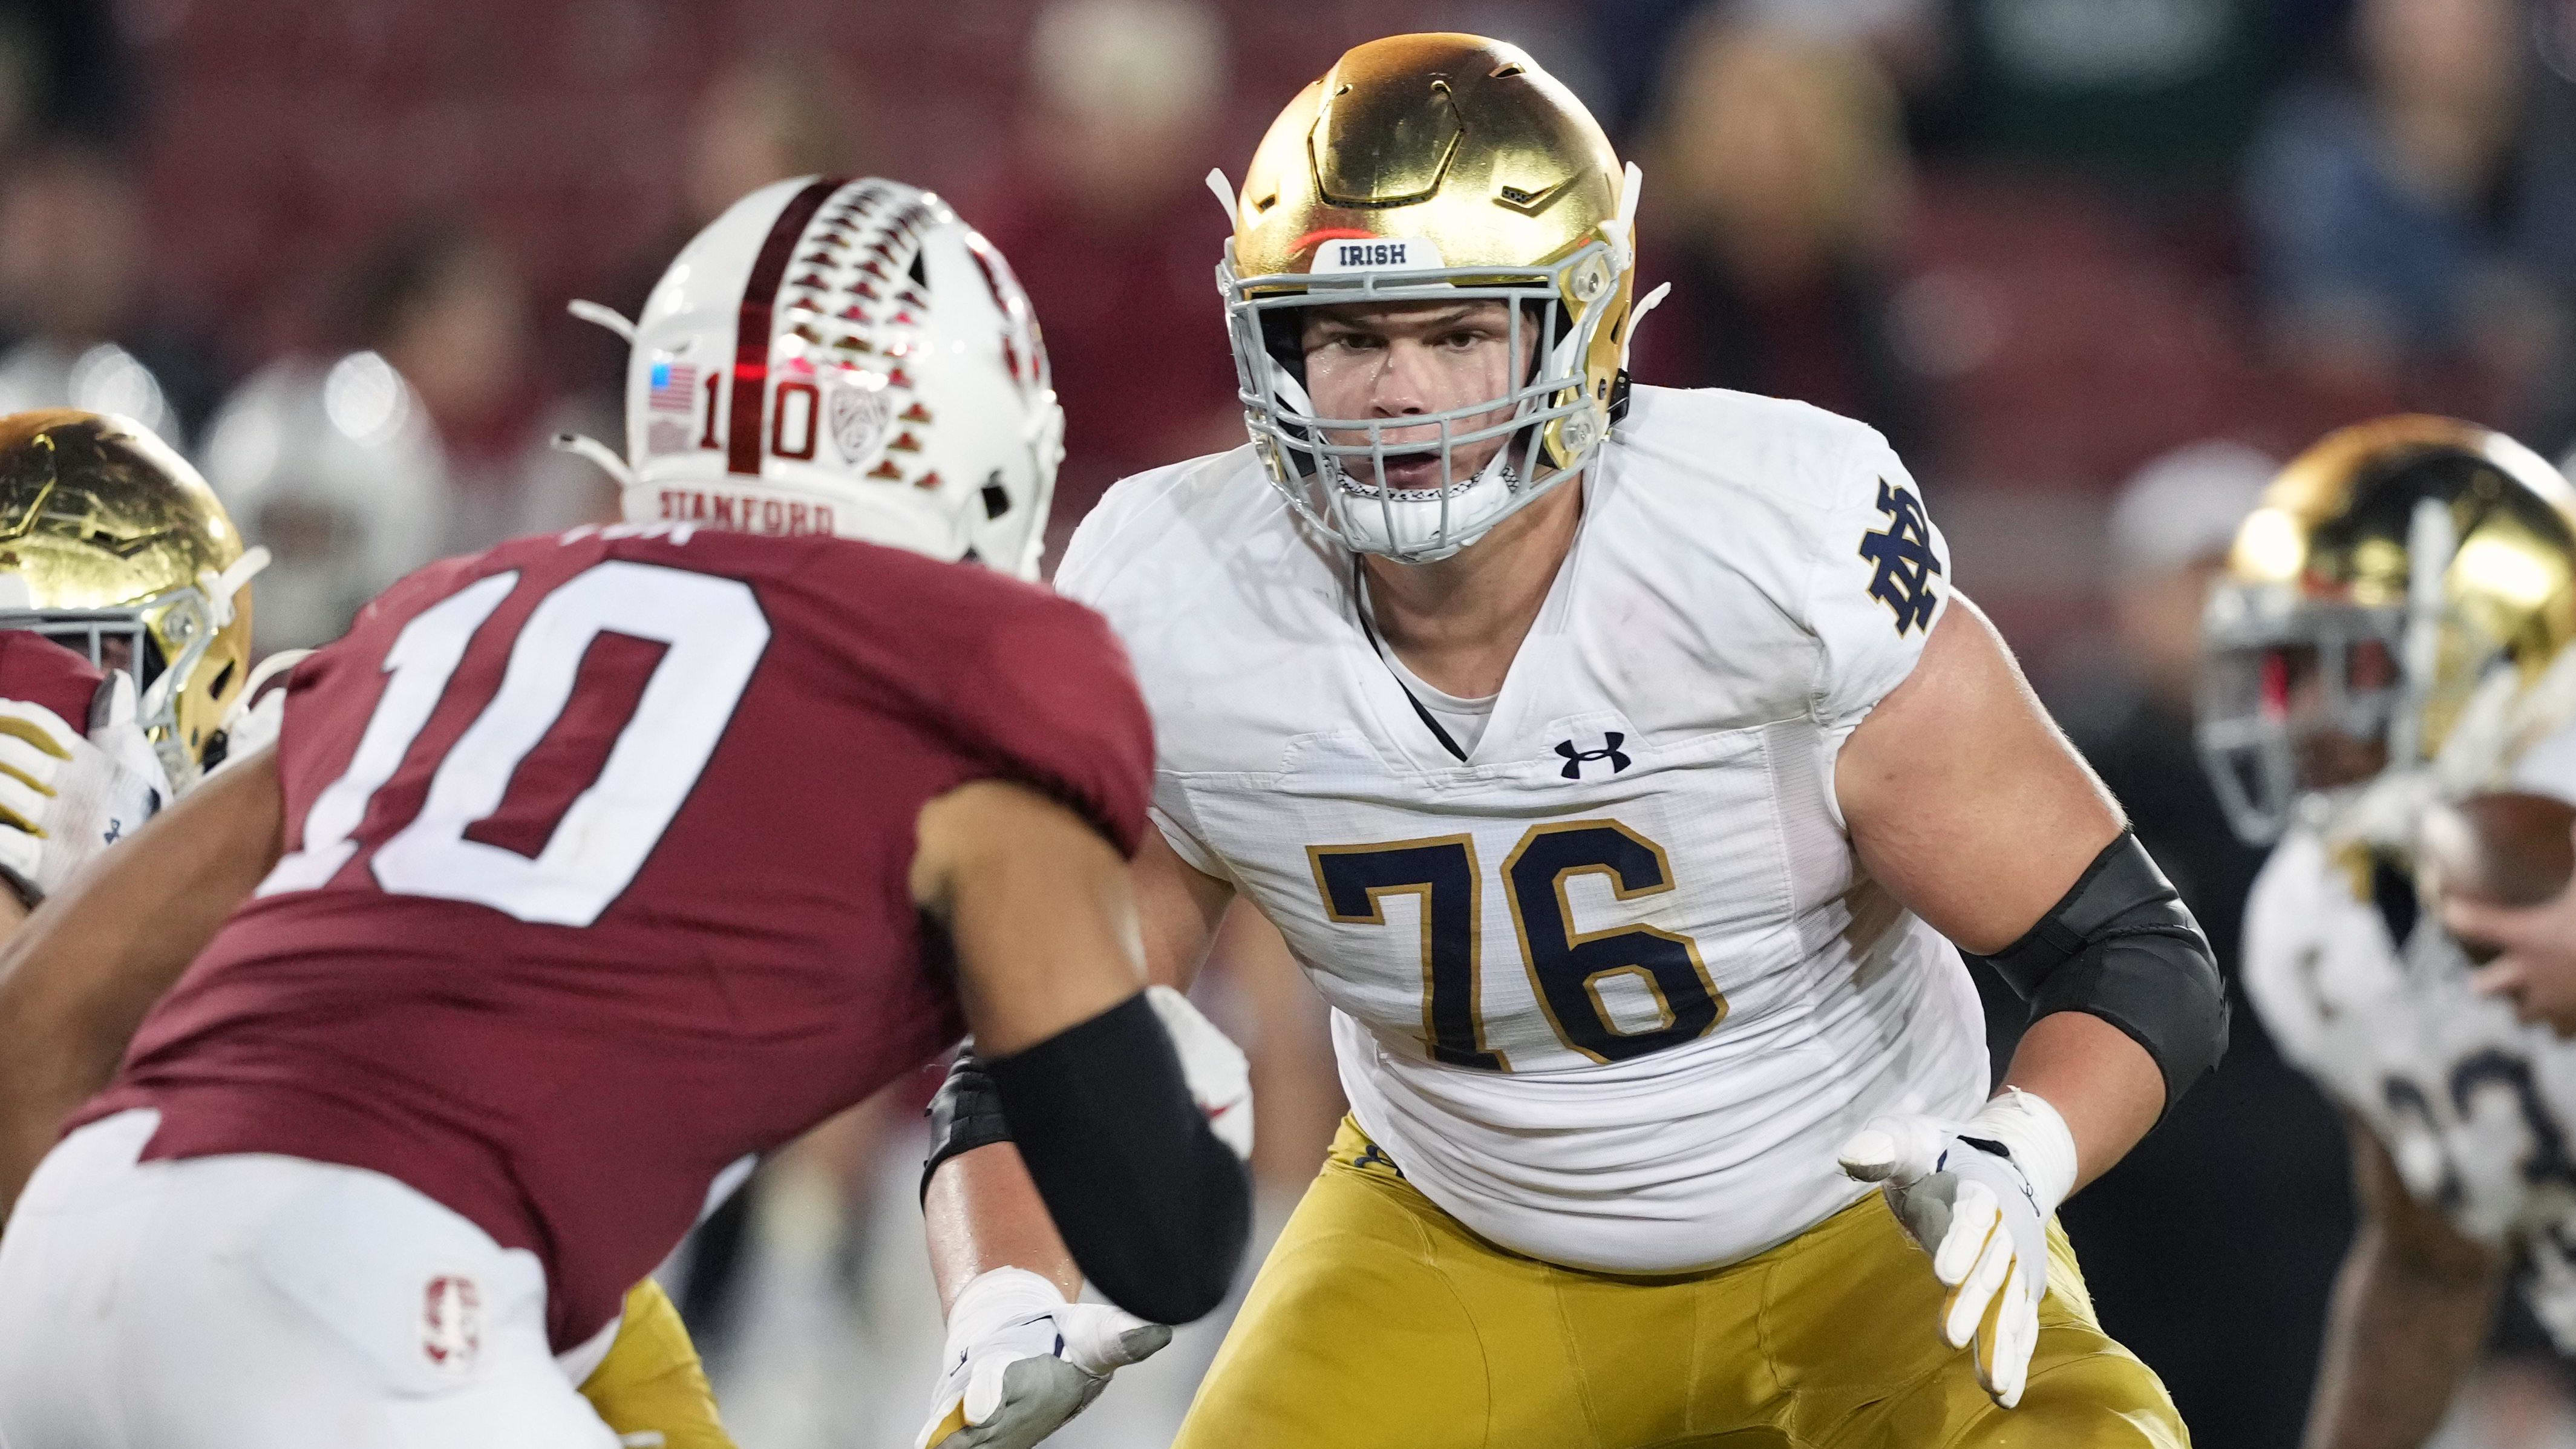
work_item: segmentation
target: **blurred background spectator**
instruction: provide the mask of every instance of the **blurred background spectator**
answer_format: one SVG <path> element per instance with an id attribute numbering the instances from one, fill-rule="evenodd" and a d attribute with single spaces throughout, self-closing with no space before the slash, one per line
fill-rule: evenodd
<path id="1" fill-rule="evenodd" d="M 1200 179 L 1221 162 L 1238 178 L 1244 157 L 1226 154 L 1219 112 L 1230 100 L 1228 39 L 1221 14 L 1196 0 L 1053 0 L 1033 17 L 1025 53 L 1029 97 L 1019 158 L 966 209 L 1011 262 L 1036 305 L 1066 419 L 1067 458 L 1060 476 L 1048 556 L 1056 556 L 1082 514 L 1116 478 L 1186 456 L 1233 446 L 1242 434 L 1234 373 L 1212 275 L 1228 217 Z"/>
<path id="2" fill-rule="evenodd" d="M 2528 423 L 2556 406 L 2568 346 L 2563 291 L 2540 276 L 2529 246 L 2531 217 L 2566 218 L 2576 177 L 2562 167 L 2521 164 L 2553 153 L 2529 127 L 2548 113 L 2526 104 L 2540 71 L 2517 0 L 2360 0 L 2341 44 L 2330 46 L 2317 74 L 2291 86 L 2273 103 L 2246 167 L 2244 187 L 2269 338 L 2303 379 L 2350 400 L 2355 411 L 2410 405 Z"/>
<path id="3" fill-rule="evenodd" d="M 1645 378 L 1687 377 L 1703 383 L 1799 399 L 1870 422 L 1911 458 L 1922 436 L 1916 380 L 1897 360 L 1887 332 L 1889 274 L 1906 201 L 1907 158 L 1897 92 L 1866 53 L 1798 26 L 1766 23 L 1713 8 L 1676 34 L 1654 112 L 1635 150 L 1648 179 L 1644 268 L 1676 289 L 1639 333 L 1634 365 Z"/>
<path id="4" fill-rule="evenodd" d="M 0 0 L 0 408 L 74 401 L 146 414 L 189 445 L 276 564 L 258 582 L 261 649 L 326 641 L 385 582 L 441 552 L 614 514 L 606 479 L 545 443 L 561 429 L 618 438 L 623 347 L 562 313 L 576 295 L 633 311 L 678 244 L 740 194 L 784 176 L 880 171 L 939 190 L 999 243 L 1031 293 L 1069 418 L 1055 544 L 1116 476 L 1242 441 L 1213 273 L 1227 227 L 1202 178 L 1240 170 L 1276 110 L 1349 44 L 1402 29 L 1467 28 L 1518 40 L 1598 108 L 1645 171 L 1642 283 L 1676 283 L 1633 358 L 1639 380 L 1790 395 L 1866 419 L 1898 441 L 1954 545 L 1956 578 L 1991 612 L 2231 961 L 2250 854 L 2226 836 L 2188 747 L 2190 636 L 2216 550 L 2265 468 L 2332 426 L 2400 404 L 2461 412 L 2554 451 L 2576 439 L 2568 360 L 2576 294 L 2576 0 L 1143 0 L 439 1 Z M 2336 1124 L 2239 1010 L 2234 1054 L 2134 1158 L 2066 1210 L 2106 1322 L 2167 1377 L 2204 1446 L 2295 1444 L 2330 1270 L 2350 1221 Z M 938 1340 L 914 1205 L 918 1090 L 893 1092 L 777 1158 L 673 1267 L 744 1443 L 909 1446 Z M 1314 1168 L 1340 1104 L 1318 1002 L 1266 926 L 1230 920 L 1202 997 L 1255 1056 L 1264 1223 L 1274 1226 Z M 1121 1381 L 1064 1444 L 1165 1443 L 1223 1326 L 1221 1314 Z M 2520 1359 L 2467 1396 L 2446 1445 L 2576 1443 L 2556 1362 Z M 1997 1002 L 1999 1050 L 2020 1012 Z"/>
<path id="5" fill-rule="evenodd" d="M 255 372 L 226 402 L 210 430 L 201 460 L 205 474 L 247 537 L 270 548 L 273 559 L 255 583 L 254 651 L 316 647 L 340 636 L 365 602 L 432 557 L 446 532 L 450 498 L 445 461 L 423 403 L 402 376 L 380 353 L 362 350 L 326 362 L 292 355 Z"/>
<path id="6" fill-rule="evenodd" d="M 0 314 L 14 340 L 0 357 L 0 410 L 69 406 L 131 414 L 181 446 L 204 425 L 216 382 L 209 358 L 180 328 L 160 320 L 172 299 L 150 295 L 151 239 L 132 177 L 115 155 L 92 144 L 59 141 L 24 159 L 0 186 Z"/>
<path id="7" fill-rule="evenodd" d="M 2318 22 L 2316 0 L 1940 0 L 1942 67 L 1924 84 L 1923 130 L 1932 146 L 1991 164 L 2033 168 L 2065 168 L 2166 191 L 2223 183 L 2278 72 L 2283 52 Z"/>

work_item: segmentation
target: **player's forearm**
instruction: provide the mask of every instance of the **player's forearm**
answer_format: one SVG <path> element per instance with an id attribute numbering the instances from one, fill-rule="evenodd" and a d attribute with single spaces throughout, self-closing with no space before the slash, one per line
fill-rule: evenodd
<path id="1" fill-rule="evenodd" d="M 2166 1105 L 2166 1082 L 2154 1059 L 2128 1035 L 2097 1016 L 2069 1011 L 2041 1017 L 2023 1036 L 2006 1075 L 2006 1083 L 2042 1098 L 2062 1116 L 2076 1147 L 2076 1189 L 2082 1188 L 2118 1162 L 2152 1127 Z"/>
<path id="2" fill-rule="evenodd" d="M 2308 1449 L 2419 1449 L 2435 1432 L 2459 1383 L 2474 1365 L 2485 1341 L 2503 1274 L 2499 1256 L 2438 1265 L 2414 1260 L 2398 1246 L 2391 1230 L 2370 1222 L 2357 1237 L 2339 1275 L 2330 1306 L 2325 1344 L 2305 1442 Z"/>
<path id="3" fill-rule="evenodd" d="M 158 817 L 127 844 L 100 857 L 29 917 L 0 953 L 0 1038 L 13 1044 L 0 1058 L 0 1211 L 13 1201 L 67 1113 L 107 1084 L 140 1022 L 277 859 L 282 812 L 273 758 L 264 756 L 225 773 Z"/>
<path id="4" fill-rule="evenodd" d="M 1078 1296 L 1083 1278 L 1037 1191 L 1016 1146 L 1006 1142 L 978 1148 L 942 1162 L 930 1179 L 923 1201 L 926 1235 L 934 1278 L 944 1313 L 967 1283 L 982 1273 L 1005 1267 L 1019 1267 L 1045 1276 L 1069 1299 Z"/>

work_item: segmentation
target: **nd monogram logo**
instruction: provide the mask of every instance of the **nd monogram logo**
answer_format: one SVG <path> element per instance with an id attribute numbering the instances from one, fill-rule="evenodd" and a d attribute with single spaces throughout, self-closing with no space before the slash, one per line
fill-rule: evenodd
<path id="1" fill-rule="evenodd" d="M 1581 779 L 1585 764 L 1597 760 L 1608 760 L 1614 775 L 1630 767 L 1632 760 L 1620 748 L 1626 736 L 1618 732 L 1605 732 L 1603 749 L 1579 752 L 1572 740 L 1560 741 L 1552 748 L 1567 761 L 1560 773 L 1565 780 Z"/>
<path id="2" fill-rule="evenodd" d="M 1897 632 L 1902 636 L 1919 626 L 1927 626 L 1938 601 L 1931 579 L 1943 570 L 1930 550 L 1928 524 L 1917 499 L 1910 491 L 1879 481 L 1875 507 L 1890 516 L 1885 531 L 1864 533 L 1858 553 L 1876 566 L 1867 593 L 1893 610 Z"/>
<path id="3" fill-rule="evenodd" d="M 429 1280 L 425 1288 L 421 1346 L 430 1364 L 439 1369 L 460 1374 L 469 1370 L 479 1350 L 481 1322 L 479 1287 L 472 1278 L 444 1274 Z"/>

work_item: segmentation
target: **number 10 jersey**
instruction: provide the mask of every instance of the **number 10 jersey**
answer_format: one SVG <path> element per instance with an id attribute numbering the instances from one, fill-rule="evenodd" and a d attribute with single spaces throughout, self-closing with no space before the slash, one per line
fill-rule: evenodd
<path id="1" fill-rule="evenodd" d="M 1391 672 L 1363 625 L 1352 556 L 1299 526 L 1246 448 L 1119 483 L 1071 543 L 1057 585 L 1106 613 L 1132 654 L 1159 736 L 1154 818 L 1184 860 L 1240 887 L 1277 926 L 1332 1008 L 1339 1070 L 1358 1123 L 1438 1206 L 1501 1246 L 1563 1264 L 1620 1273 L 1664 1273 L 1736 1261 L 1795 1236 L 1863 1192 L 1837 1169 L 1835 1148 L 1874 1113 L 1972 1111 L 1988 1085 L 1981 1013 L 1956 951 L 1858 870 L 1832 795 L 1832 758 L 1846 735 L 1911 669 L 1947 595 L 1946 554 L 1903 467 L 1871 429 L 1802 405 L 1730 393 L 1642 388 L 1585 487 L 1581 529 L 1473 747 L 1446 736 Z"/>
<path id="2" fill-rule="evenodd" d="M 768 538 L 667 526 L 524 539 L 419 571 L 366 609 L 347 637 L 296 666 L 277 749 L 286 833 L 284 858 L 141 1027 L 118 1081 L 75 1121 L 141 1106 L 163 1113 L 147 1158 L 274 1152 L 392 1175 L 542 1262 L 557 1350 L 587 1341 L 690 1227 L 720 1175 L 923 1062 L 963 1032 L 952 984 L 926 953 L 908 882 L 920 806 L 958 784 L 985 776 L 1025 779 L 1083 811 L 1126 850 L 1144 830 L 1151 729 L 1115 641 L 1091 612 L 993 572 L 832 537 Z"/>

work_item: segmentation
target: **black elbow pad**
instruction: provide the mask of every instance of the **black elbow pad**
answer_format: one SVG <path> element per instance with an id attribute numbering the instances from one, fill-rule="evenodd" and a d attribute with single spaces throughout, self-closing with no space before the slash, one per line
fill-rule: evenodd
<path id="1" fill-rule="evenodd" d="M 2064 897 L 2017 942 L 1984 959 L 2031 1004 L 2031 1020 L 2069 1010 L 2095 1015 L 2121 1029 L 2151 1055 L 2165 1080 L 2167 1108 L 2220 1059 L 2226 1047 L 2229 1007 L 2210 945 L 2178 894 L 2135 837 L 2126 829 L 2090 865 Z"/>
<path id="2" fill-rule="evenodd" d="M 1024 1161 L 1068 1249 L 1090 1282 L 1117 1305 L 1149 1321 L 1178 1325 L 1203 1316 L 1224 1301 L 1243 1255 L 1250 1229 L 1250 1185 L 1243 1164 L 1213 1134 L 1191 1096 L 1175 1048 L 1155 1012 L 1141 993 L 1108 1011 L 1018 1053 L 984 1064 Z"/>

